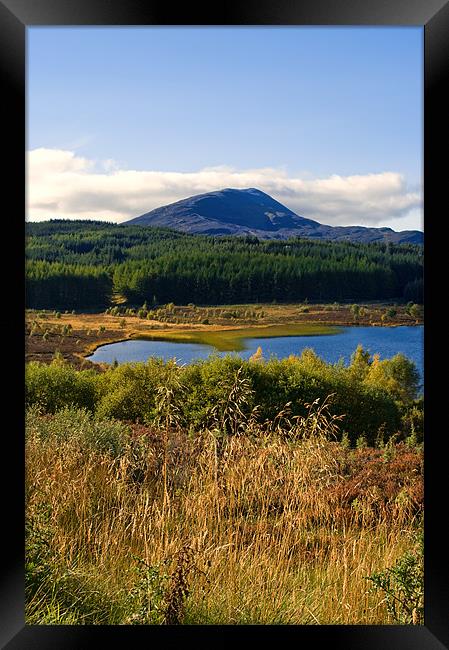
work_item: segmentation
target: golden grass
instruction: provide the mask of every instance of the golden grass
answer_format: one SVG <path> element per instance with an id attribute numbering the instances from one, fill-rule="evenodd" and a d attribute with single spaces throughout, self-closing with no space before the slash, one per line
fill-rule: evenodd
<path id="1" fill-rule="evenodd" d="M 312 336 L 337 334 L 341 328 L 323 325 L 306 323 L 308 324 L 295 324 L 273 325 L 227 329 L 213 329 L 175 330 L 135 334 L 130 337 L 135 339 L 164 340 L 174 342 L 207 344 L 221 351 L 238 351 L 246 348 L 245 339 L 252 338 L 264 338 L 298 336 Z"/>
<path id="2" fill-rule="evenodd" d="M 414 518 L 410 497 L 384 497 L 374 483 L 359 494 L 355 507 L 345 497 L 350 482 L 345 468 L 354 453 L 320 436 L 288 443 L 275 433 L 251 432 L 228 439 L 222 447 L 211 432 L 204 432 L 193 440 L 180 431 L 151 431 L 143 427 L 135 427 L 135 434 L 140 436 L 121 457 L 114 459 L 104 453 L 86 452 L 77 441 L 41 440 L 32 425 L 27 439 L 27 518 L 31 521 L 43 504 L 50 508 L 53 556 L 68 570 L 80 570 L 100 581 L 115 599 L 124 599 L 136 588 L 135 555 L 148 565 L 174 574 L 173 563 L 182 548 L 188 548 L 192 558 L 183 575 L 189 586 L 184 623 L 238 624 L 245 623 L 278 624 L 390 624 L 381 593 L 371 593 L 366 576 L 391 565 L 411 546 Z M 386 476 L 395 470 L 386 465 Z M 136 616 L 130 609 L 125 618 Z M 414 481 L 420 479 L 410 470 Z"/>

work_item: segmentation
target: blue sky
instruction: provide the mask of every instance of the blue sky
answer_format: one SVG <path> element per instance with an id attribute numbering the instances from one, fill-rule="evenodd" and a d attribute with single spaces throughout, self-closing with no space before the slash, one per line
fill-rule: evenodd
<path id="1" fill-rule="evenodd" d="M 396 229 L 423 228 L 420 201 L 422 176 L 423 32 L 421 27 L 338 27 L 116 28 L 27 28 L 27 148 L 30 152 L 29 219 L 58 216 L 108 218 L 120 221 L 179 198 L 211 189 L 214 182 L 243 188 L 248 179 L 302 215 L 332 224 L 390 225 Z M 72 181 L 73 190 L 69 195 L 60 189 Z M 120 196 L 113 192 L 115 179 Z"/>

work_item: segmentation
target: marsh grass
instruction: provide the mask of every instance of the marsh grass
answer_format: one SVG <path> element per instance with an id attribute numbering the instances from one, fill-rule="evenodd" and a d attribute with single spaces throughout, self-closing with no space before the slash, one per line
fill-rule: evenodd
<path id="1" fill-rule="evenodd" d="M 231 329 L 185 330 L 134 334 L 132 338 L 188 343 L 197 343 L 209 345 L 220 351 L 238 351 L 246 349 L 245 339 L 252 338 L 266 338 L 296 336 L 312 336 L 337 334 L 341 329 L 334 326 L 308 323 L 306 324 L 283 324 L 237 328 Z"/>
<path id="2" fill-rule="evenodd" d="M 99 419 L 86 411 L 66 409 L 49 416 L 31 408 L 27 417 L 26 462 L 27 529 L 27 623 L 41 624 L 394 624 L 382 591 L 373 589 L 366 578 L 396 564 L 411 549 L 422 511 L 422 452 L 400 443 L 387 458 L 381 449 L 351 449 L 332 439 L 338 420 L 329 416 L 325 403 L 312 403 L 303 418 L 289 419 L 288 407 L 272 421 L 261 424 L 249 416 L 239 418 L 238 407 L 245 395 L 245 388 L 236 375 L 227 412 L 211 412 L 210 427 L 188 436 L 170 411 L 171 395 L 183 387 L 174 385 L 160 393 L 160 423 L 153 427 Z M 238 424 L 228 427 L 233 413 Z"/>

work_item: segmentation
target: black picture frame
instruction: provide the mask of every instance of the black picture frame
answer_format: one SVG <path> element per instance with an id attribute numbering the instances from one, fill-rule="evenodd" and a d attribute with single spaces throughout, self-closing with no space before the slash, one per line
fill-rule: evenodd
<path id="1" fill-rule="evenodd" d="M 444 223 L 445 175 L 448 105 L 445 93 L 448 83 L 449 47 L 449 3 L 442 0 L 330 0 L 282 0 L 275 2 L 249 0 L 243 4 L 224 2 L 209 6 L 188 4 L 178 8 L 161 2 L 140 0 L 0 0 L 0 67 L 2 82 L 3 133 L 11 136 L 9 144 L 3 148 L 4 174 L 3 198 L 12 198 L 12 208 L 4 213 L 4 238 L 1 259 L 5 262 L 3 308 L 7 318 L 1 319 L 5 342 L 17 337 L 17 346 L 8 342 L 4 354 L 4 418 L 11 414 L 11 423 L 3 428 L 4 467 L 12 468 L 12 472 L 3 472 L 3 514 L 0 638 L 1 646 L 12 650 L 104 647 L 109 641 L 133 648 L 142 643 L 176 648 L 191 644 L 197 647 L 226 646 L 230 644 L 255 645 L 261 642 L 280 644 L 292 643 L 297 647 L 325 646 L 344 649 L 437 650 L 449 646 L 449 584 L 445 519 L 447 461 L 444 451 L 446 397 L 444 375 L 435 373 L 438 366 L 444 371 L 444 318 L 441 314 L 445 283 L 442 227 Z M 25 184 L 25 35 L 27 27 L 39 25 L 108 25 L 414 25 L 424 27 L 424 102 L 425 302 L 426 306 L 425 351 L 425 626 L 192 626 L 178 627 L 26 626 L 24 619 L 24 473 L 23 414 L 24 395 L 23 364 L 17 357 L 24 340 L 24 272 L 23 268 Z M 7 251 L 14 254 L 8 259 Z"/>

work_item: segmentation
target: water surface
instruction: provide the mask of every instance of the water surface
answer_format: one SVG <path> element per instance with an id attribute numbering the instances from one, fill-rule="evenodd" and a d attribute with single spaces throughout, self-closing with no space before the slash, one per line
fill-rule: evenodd
<path id="1" fill-rule="evenodd" d="M 350 361 L 351 355 L 359 343 L 372 355 L 378 353 L 381 359 L 390 358 L 400 352 L 415 362 L 423 382 L 423 340 L 424 330 L 423 326 L 371 327 L 342 327 L 340 333 L 331 335 L 275 337 L 271 338 L 249 338 L 244 341 L 246 349 L 234 353 L 245 359 L 254 354 L 260 345 L 265 359 L 273 355 L 279 358 L 285 358 L 292 354 L 300 354 L 304 348 L 313 348 L 316 353 L 327 362 L 335 363 L 342 359 L 346 366 Z M 158 357 L 167 360 L 175 358 L 179 364 L 189 364 L 198 359 L 205 359 L 212 353 L 224 356 L 231 353 L 218 351 L 213 347 L 205 344 L 172 342 L 159 340 L 128 340 L 101 346 L 88 358 L 94 362 L 117 363 L 146 361 L 149 357 Z"/>

